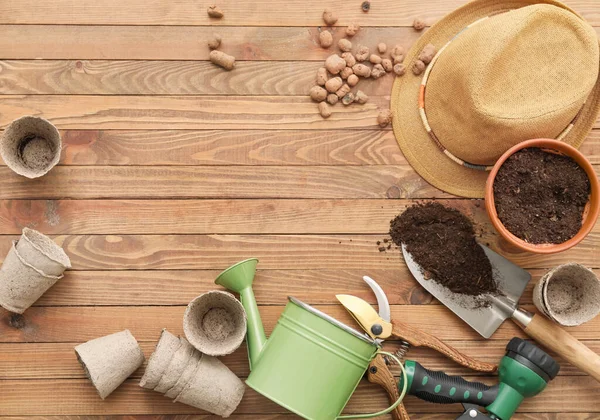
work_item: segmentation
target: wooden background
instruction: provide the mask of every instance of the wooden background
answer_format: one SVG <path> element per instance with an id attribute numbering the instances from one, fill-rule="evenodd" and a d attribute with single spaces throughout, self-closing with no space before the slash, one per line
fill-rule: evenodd
<path id="1" fill-rule="evenodd" d="M 291 294 L 352 325 L 352 320 L 334 298 L 335 293 L 351 293 L 374 303 L 374 297 L 360 279 L 366 273 L 383 285 L 393 306 L 393 316 L 436 335 L 469 354 L 496 363 L 510 337 L 523 334 L 509 321 L 487 342 L 419 288 L 409 274 L 398 251 L 379 253 L 375 242 L 385 237 L 389 220 L 417 199 L 440 199 L 474 217 L 492 247 L 532 272 L 536 280 L 547 268 L 573 260 L 600 269 L 600 227 L 576 248 L 554 256 L 529 255 L 512 249 L 497 237 L 487 220 L 481 201 L 460 199 L 438 191 L 418 177 L 401 155 L 390 127 L 382 130 L 374 123 L 378 107 L 388 107 L 392 76 L 359 85 L 371 98 L 365 106 L 335 107 L 332 118 L 323 121 L 307 96 L 317 69 L 330 52 L 319 48 L 316 41 L 324 5 L 333 6 L 340 14 L 335 40 L 353 20 L 364 27 L 352 42 L 373 47 L 379 42 L 409 46 L 420 36 L 409 26 L 417 15 L 433 23 L 465 0 L 373 0 L 369 14 L 360 11 L 360 1 L 220 0 L 227 17 L 211 22 L 205 12 L 208 3 L 195 0 L 0 0 L 0 126 L 27 113 L 47 117 L 61 129 L 65 151 L 60 165 L 40 180 L 25 180 L 0 165 L 0 259 L 25 225 L 43 231 L 65 247 L 74 269 L 21 317 L 0 310 L 0 418 L 94 418 L 144 415 L 146 419 L 196 416 L 202 420 L 211 417 L 137 386 L 142 368 L 103 403 L 85 378 L 72 350 L 77 343 L 129 328 L 149 356 L 162 327 L 181 335 L 184 306 L 195 296 L 212 288 L 216 273 L 240 259 L 256 256 L 261 260 L 255 289 L 268 332 Z M 600 419 L 600 384 L 563 363 L 561 374 L 542 395 L 524 402 L 517 419 Z M 233 419 L 291 420 L 294 416 L 249 389 Z M 224 40 L 223 50 L 238 57 L 238 67 L 229 73 L 208 63 L 206 41 L 216 25 Z M 383 391 L 364 382 L 346 408 L 349 413 L 376 411 L 387 405 Z M 460 407 L 431 405 L 408 396 L 406 406 L 415 419 L 448 419 L 456 415 Z M 426 366 L 456 374 L 473 375 L 430 351 L 413 350 L 409 355 Z M 600 353 L 600 317 L 570 332 Z M 567 3 L 594 25 L 600 26 L 600 4 L 595 0 L 571 0 Z M 592 132 L 582 149 L 595 165 L 600 165 L 600 130 Z M 244 347 L 223 361 L 242 377 L 249 373 Z M 531 286 L 522 301 L 531 310 Z"/>

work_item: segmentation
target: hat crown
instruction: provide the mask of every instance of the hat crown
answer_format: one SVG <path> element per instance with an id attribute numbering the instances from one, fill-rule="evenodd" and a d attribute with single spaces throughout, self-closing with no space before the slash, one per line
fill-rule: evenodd
<path id="1" fill-rule="evenodd" d="M 492 164 L 510 147 L 524 140 L 542 137 L 554 138 L 560 134 L 577 115 L 597 81 L 600 57 L 597 35 L 593 28 L 570 11 L 549 4 L 537 4 L 492 16 L 464 30 L 442 51 L 431 70 L 426 86 L 425 109 L 431 128 L 445 148 L 453 154 L 468 162 L 480 164 Z"/>

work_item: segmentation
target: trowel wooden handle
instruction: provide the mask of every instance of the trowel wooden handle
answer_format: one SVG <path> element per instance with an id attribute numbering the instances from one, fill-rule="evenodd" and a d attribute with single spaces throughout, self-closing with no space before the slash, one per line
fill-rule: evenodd
<path id="1" fill-rule="evenodd" d="M 477 360 L 466 355 L 454 348 L 448 345 L 437 338 L 429 334 L 419 330 L 407 324 L 395 321 L 392 321 L 392 336 L 398 339 L 408 342 L 411 346 L 420 347 L 427 347 L 436 350 L 457 363 L 476 371 L 491 373 L 497 371 L 497 365 Z"/>
<path id="2" fill-rule="evenodd" d="M 395 378 L 390 371 L 382 355 L 377 355 L 371 362 L 368 369 L 368 375 L 367 375 L 369 382 L 377 384 L 384 388 L 388 395 L 390 403 L 391 405 L 399 399 L 399 393 Z M 411 420 L 402 402 L 391 413 L 394 420 Z"/>
<path id="3" fill-rule="evenodd" d="M 591 376 L 600 382 L 600 356 L 594 352 L 558 325 L 550 321 L 537 313 L 526 326 L 517 323 L 528 335 L 547 348 L 552 350 L 570 363 Z"/>

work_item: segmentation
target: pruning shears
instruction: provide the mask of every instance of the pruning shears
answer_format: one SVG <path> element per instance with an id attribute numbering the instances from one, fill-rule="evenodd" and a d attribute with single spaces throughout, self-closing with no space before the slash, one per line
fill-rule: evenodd
<path id="1" fill-rule="evenodd" d="M 366 275 L 363 279 L 370 287 L 376 297 L 379 311 L 377 311 L 368 303 L 362 299 L 355 296 L 343 294 L 336 295 L 337 298 L 369 336 L 380 344 L 387 339 L 400 340 L 400 346 L 396 352 L 398 359 L 403 360 L 411 346 L 420 347 L 427 347 L 435 350 L 461 365 L 480 372 L 492 373 L 497 370 L 497 365 L 476 360 L 464 354 L 431 335 L 402 322 L 391 319 L 391 309 L 385 293 L 376 281 Z M 391 401 L 396 401 L 399 396 L 398 388 L 395 379 L 388 366 L 389 362 L 382 355 L 378 355 L 370 364 L 368 370 L 368 380 L 373 383 L 379 384 L 386 390 Z M 410 420 L 403 404 L 400 404 L 392 414 L 395 420 Z"/>

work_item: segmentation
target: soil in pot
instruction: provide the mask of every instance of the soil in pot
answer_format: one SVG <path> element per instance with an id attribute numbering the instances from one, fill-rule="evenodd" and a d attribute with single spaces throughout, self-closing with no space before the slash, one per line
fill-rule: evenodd
<path id="1" fill-rule="evenodd" d="M 53 148 L 52 143 L 44 138 L 32 135 L 31 136 L 24 138 L 19 145 L 19 154 L 24 165 L 34 170 L 42 170 L 50 165 L 55 156 L 55 151 Z"/>
<path id="2" fill-rule="evenodd" d="M 445 207 L 439 203 L 432 202 L 424 204 L 418 204 L 407 208 L 405 212 L 393 219 L 390 226 L 390 235 L 394 243 L 399 246 L 403 243 L 416 262 L 424 269 L 426 276 L 441 284 L 456 293 L 473 296 L 497 293 L 497 286 L 493 278 L 492 267 L 484 251 L 476 242 L 476 233 L 472 223 L 469 219 L 457 210 Z"/>
<path id="3" fill-rule="evenodd" d="M 546 151 L 539 148 L 526 148 L 509 157 L 500 168 L 494 181 L 494 201 L 498 216 L 503 225 L 514 235 L 527 242 L 535 244 L 559 244 L 567 241 L 577 234 L 581 228 L 584 208 L 589 199 L 591 188 L 589 179 L 585 171 L 570 157 Z"/>

